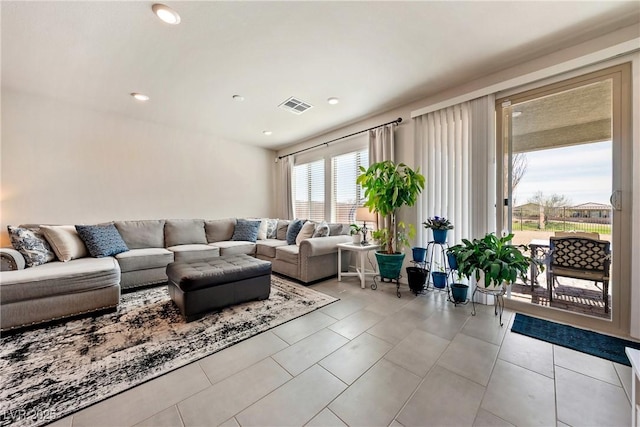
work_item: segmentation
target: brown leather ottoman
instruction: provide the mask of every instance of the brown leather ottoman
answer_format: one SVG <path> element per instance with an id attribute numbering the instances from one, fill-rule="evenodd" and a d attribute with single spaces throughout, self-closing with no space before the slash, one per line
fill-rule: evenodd
<path id="1" fill-rule="evenodd" d="M 253 300 L 261 300 L 269 298 L 271 285 L 271 262 L 257 259 L 245 254 L 214 257 L 208 260 L 188 262 L 175 262 L 168 265 L 166 270 L 168 278 L 168 290 L 172 299 L 179 308 L 182 314 L 188 322 L 201 318 L 206 313 L 220 309 L 227 306 Z"/>

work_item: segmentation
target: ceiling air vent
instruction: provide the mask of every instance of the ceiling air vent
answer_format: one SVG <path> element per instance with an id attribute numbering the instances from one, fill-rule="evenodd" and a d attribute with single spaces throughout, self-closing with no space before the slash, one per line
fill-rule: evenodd
<path id="1" fill-rule="evenodd" d="M 295 114 L 301 114 L 311 108 L 312 108 L 312 105 L 294 97 L 291 97 L 279 105 L 279 107 Z"/>

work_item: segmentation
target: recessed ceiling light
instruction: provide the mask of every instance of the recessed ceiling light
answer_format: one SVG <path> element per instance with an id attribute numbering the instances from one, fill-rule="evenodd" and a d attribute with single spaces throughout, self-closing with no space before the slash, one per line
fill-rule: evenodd
<path id="1" fill-rule="evenodd" d="M 134 93 L 136 92 L 129 94 L 137 100 L 140 101 L 147 101 L 149 100 L 149 96 L 139 93 Z"/>
<path id="2" fill-rule="evenodd" d="M 272 131 L 265 130 L 264 132 L 263 130 L 263 134 L 267 136 L 272 135 Z"/>
<path id="3" fill-rule="evenodd" d="M 327 102 L 332 105 L 338 104 L 340 102 L 338 98 L 332 97 L 331 97 L 327 99 Z"/>
<path id="4" fill-rule="evenodd" d="M 232 98 L 234 100 L 240 102 L 244 101 L 246 99 L 243 96 L 239 95 L 233 95 Z"/>
<path id="5" fill-rule="evenodd" d="M 152 7 L 153 12 L 164 22 L 172 25 L 176 25 L 180 23 L 180 17 L 178 13 L 172 9 L 165 5 L 161 4 L 154 4 Z"/>

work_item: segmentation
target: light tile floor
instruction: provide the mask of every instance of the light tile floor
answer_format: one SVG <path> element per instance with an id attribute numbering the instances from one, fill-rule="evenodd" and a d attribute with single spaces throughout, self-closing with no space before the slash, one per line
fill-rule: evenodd
<path id="1" fill-rule="evenodd" d="M 514 313 L 505 312 L 505 327 L 500 327 L 491 307 L 479 306 L 477 316 L 471 317 L 471 306 L 453 306 L 443 293 L 434 292 L 415 297 L 403 286 L 400 300 L 395 295 L 395 287 L 385 283 L 376 290 L 362 289 L 354 278 L 339 282 L 334 279 L 311 286 L 317 290 L 338 297 L 340 301 L 278 327 L 58 421 L 53 426 L 303 426 L 429 426 L 508 426 L 512 425 L 573 426 L 629 426 L 630 420 L 631 368 L 509 332 Z"/>

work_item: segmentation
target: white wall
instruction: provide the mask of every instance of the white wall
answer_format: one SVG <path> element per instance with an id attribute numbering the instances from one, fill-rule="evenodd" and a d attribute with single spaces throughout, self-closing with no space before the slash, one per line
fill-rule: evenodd
<path id="1" fill-rule="evenodd" d="M 171 128 L 160 124 L 135 120 L 116 114 L 81 109 L 49 99 L 3 89 L 2 99 L 0 223 L 2 227 L 2 245 L 9 244 L 5 226 L 23 223 L 87 224 L 118 219 L 194 218 L 210 219 L 237 216 L 272 216 L 275 210 L 273 199 L 274 152 L 218 139 L 209 135 Z"/>

